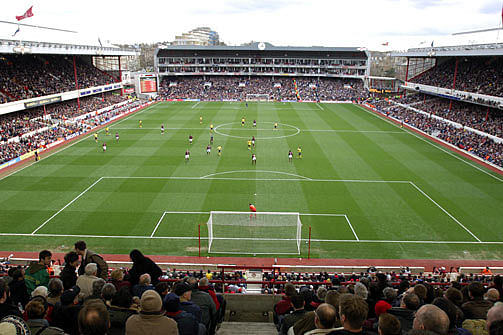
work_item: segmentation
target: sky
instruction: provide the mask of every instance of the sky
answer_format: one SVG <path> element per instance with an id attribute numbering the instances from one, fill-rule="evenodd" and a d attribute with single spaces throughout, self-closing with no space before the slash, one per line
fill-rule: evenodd
<path id="1" fill-rule="evenodd" d="M 79 33 L 58 33 L 46 30 L 21 27 L 15 39 L 98 45 L 98 36 L 102 42 L 134 44 L 175 40 L 175 36 L 197 27 L 206 26 L 218 32 L 221 40 L 230 45 L 237 45 L 251 41 L 265 41 L 280 46 L 366 47 L 371 50 L 401 50 L 421 46 L 430 46 L 433 40 L 435 46 L 499 42 L 503 42 L 503 30 L 494 32 L 452 36 L 452 33 L 480 29 L 502 27 L 502 10 L 503 0 L 299 0 L 191 0 L 182 1 L 122 0 L 89 0 L 80 2 L 64 0 L 17 0 L 3 3 L 0 20 L 15 22 L 15 15 L 22 15 L 32 4 L 34 16 L 21 21 L 23 23 L 77 31 Z M 11 39 L 18 26 L 14 25 L 0 24 L 0 38 Z"/>

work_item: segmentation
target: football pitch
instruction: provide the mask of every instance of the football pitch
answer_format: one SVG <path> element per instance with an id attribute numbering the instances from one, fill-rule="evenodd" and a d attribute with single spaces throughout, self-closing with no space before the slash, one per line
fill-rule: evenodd
<path id="1" fill-rule="evenodd" d="M 110 135 L 100 130 L 97 144 L 91 134 L 56 152 L 0 180 L 0 249 L 11 251 L 39 251 L 46 248 L 55 251 L 69 252 L 76 240 L 85 239 L 91 249 L 104 253 L 124 254 L 136 247 L 146 254 L 179 255 L 198 255 L 198 227 L 201 231 L 202 255 L 208 255 L 208 219 L 212 211 L 247 212 L 249 203 L 254 204 L 259 212 L 281 212 L 298 213 L 302 224 L 299 257 L 307 257 L 309 229 L 311 228 L 311 258 L 366 258 L 497 259 L 503 257 L 503 177 L 418 135 L 389 122 L 359 106 L 350 104 L 266 103 L 210 102 L 163 102 L 151 106 L 110 125 Z M 272 250 L 244 237 L 229 243 L 228 251 L 236 255 L 253 254 L 277 255 Z M 290 242 L 296 236 L 276 229 L 262 237 L 272 246 Z M 248 149 L 248 141 L 253 135 L 256 139 L 255 147 Z M 249 227 L 241 229 L 240 234 L 253 236 Z M 210 154 L 206 150 L 212 134 L 214 138 Z M 190 160 L 184 160 L 185 150 L 190 150 Z M 257 156 L 256 165 L 252 165 L 251 153 Z M 302 148 L 302 158 L 298 158 L 298 146 Z M 217 146 L 223 147 L 221 157 L 217 152 Z M 105 153 L 101 147 L 105 141 L 108 147 Z M 288 158 L 289 149 L 293 152 L 292 162 Z M 227 247 L 221 243 L 222 256 Z M 161 123 L 166 129 L 161 134 Z"/>

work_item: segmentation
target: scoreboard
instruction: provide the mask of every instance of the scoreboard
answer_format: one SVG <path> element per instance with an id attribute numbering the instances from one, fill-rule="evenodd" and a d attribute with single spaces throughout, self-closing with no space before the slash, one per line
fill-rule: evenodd
<path id="1" fill-rule="evenodd" d="M 157 79 L 155 76 L 149 77 L 151 76 L 147 77 L 140 77 L 140 92 L 143 93 L 153 93 L 157 92 Z"/>

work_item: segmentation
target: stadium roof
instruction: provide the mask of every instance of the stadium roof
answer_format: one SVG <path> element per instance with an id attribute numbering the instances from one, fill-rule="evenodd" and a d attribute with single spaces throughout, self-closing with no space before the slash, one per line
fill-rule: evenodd
<path id="1" fill-rule="evenodd" d="M 115 46 L 108 41 L 102 41 L 97 37 L 87 35 L 66 30 L 59 30 L 56 28 L 42 27 L 30 25 L 19 25 L 13 24 L 6 21 L 0 21 L 0 53 L 21 53 L 44 54 L 83 55 L 118 56 L 132 56 L 136 55 L 136 49 L 126 49 Z"/>
<path id="2" fill-rule="evenodd" d="M 262 55 L 281 57 L 289 56 L 296 57 L 300 57 L 307 54 L 323 58 L 328 57 L 368 58 L 366 49 L 354 47 L 324 47 L 318 46 L 306 47 L 284 46 L 275 46 L 269 43 L 260 42 L 256 42 L 249 45 L 239 46 L 197 46 L 193 45 L 171 46 L 162 46 L 156 50 L 156 55 L 165 57 L 174 56 L 203 56 L 218 55 L 227 57 L 240 56 L 246 57 L 249 56 L 264 56 Z"/>

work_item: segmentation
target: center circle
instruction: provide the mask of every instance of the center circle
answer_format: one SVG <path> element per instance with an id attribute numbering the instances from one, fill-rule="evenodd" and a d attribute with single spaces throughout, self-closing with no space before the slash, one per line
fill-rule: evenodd
<path id="1" fill-rule="evenodd" d="M 282 126 L 290 128 L 296 132 L 291 134 L 285 135 L 272 136 L 264 137 L 256 136 L 256 139 L 264 140 L 269 139 L 277 139 L 289 137 L 294 136 L 300 133 L 300 129 L 299 128 L 292 125 L 282 123 L 278 123 L 278 126 Z M 240 125 L 242 123 L 238 122 L 231 122 L 229 123 L 220 124 L 214 128 L 215 133 L 220 135 L 235 138 L 244 139 L 248 139 L 251 137 L 249 136 L 243 136 L 227 134 L 220 131 L 218 129 L 225 126 L 230 125 L 236 124 Z M 273 122 L 257 122 L 257 125 L 264 124 L 269 124 L 273 125 L 275 123 Z M 234 128 L 236 129 L 234 130 L 239 130 L 243 128 Z M 273 131 L 273 128 L 271 128 L 271 131 Z"/>

